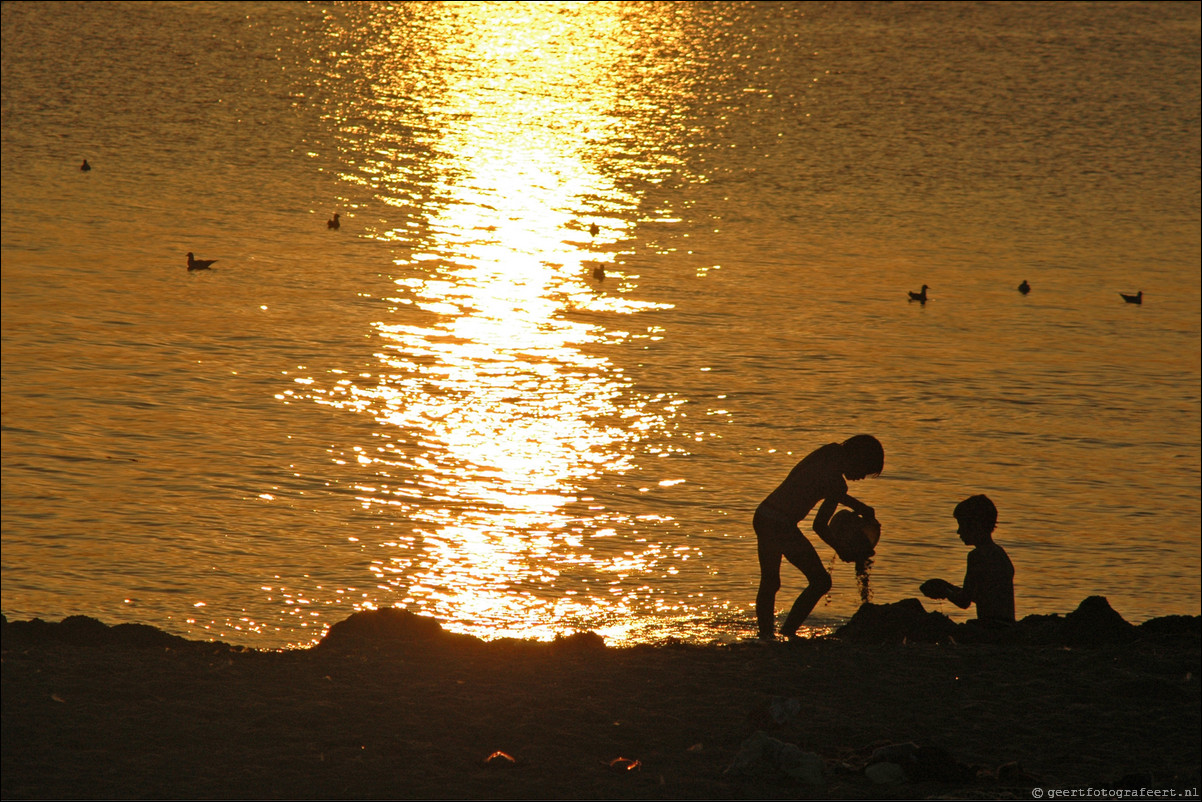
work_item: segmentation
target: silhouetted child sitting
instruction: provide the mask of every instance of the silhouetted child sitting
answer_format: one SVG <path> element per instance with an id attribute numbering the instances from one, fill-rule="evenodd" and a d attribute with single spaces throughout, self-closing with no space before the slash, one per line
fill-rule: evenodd
<path id="1" fill-rule="evenodd" d="M 861 480 L 869 475 L 879 475 L 883 468 L 883 449 L 879 441 L 869 435 L 857 435 L 841 443 L 832 443 L 816 449 L 794 467 L 783 483 L 758 506 L 753 519 L 761 576 L 756 602 L 756 612 L 759 638 L 774 640 L 775 596 L 780 587 L 780 566 L 782 557 L 802 571 L 809 583 L 794 603 L 781 629 L 781 635 L 792 637 L 820 599 L 831 587 L 831 577 L 813 546 L 796 525 L 821 501 L 812 523 L 813 531 L 827 543 L 836 544 L 842 558 L 847 551 L 844 537 L 832 532 L 829 524 L 839 505 L 850 507 L 863 518 L 866 538 L 874 530 L 877 538 L 880 531 L 873 508 L 848 495 L 847 481 Z M 859 559 L 870 557 L 876 542 L 873 538 L 867 550 L 847 555 Z"/>
<path id="2" fill-rule="evenodd" d="M 1016 620 L 1013 584 L 1014 568 L 1004 549 L 993 541 L 992 535 L 997 519 L 997 508 L 986 495 L 975 495 L 959 503 L 953 513 L 959 525 L 958 533 L 965 544 L 974 547 L 967 557 L 967 568 L 963 587 L 958 587 L 942 579 L 931 579 L 921 584 L 920 589 L 925 596 L 935 599 L 946 599 L 964 610 L 975 603 L 977 607 L 977 620 L 988 623 L 1012 623 Z"/>

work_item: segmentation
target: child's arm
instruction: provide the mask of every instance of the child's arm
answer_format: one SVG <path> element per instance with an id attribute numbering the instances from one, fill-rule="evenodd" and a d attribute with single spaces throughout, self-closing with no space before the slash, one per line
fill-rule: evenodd
<path id="1" fill-rule="evenodd" d="M 920 591 L 929 598 L 938 599 L 946 599 L 962 609 L 968 608 L 972 602 L 971 592 L 968 587 L 958 587 L 942 579 L 932 579 L 923 583 L 920 587 Z"/>
<path id="2" fill-rule="evenodd" d="M 814 516 L 812 526 L 814 532 L 826 543 L 830 544 L 830 536 L 829 521 L 837 510 L 839 504 L 845 497 L 833 497 L 824 499 Z"/>
<path id="3" fill-rule="evenodd" d="M 963 587 L 959 589 L 961 601 L 951 600 L 962 608 L 967 608 L 970 604 L 978 602 L 981 594 L 980 590 L 983 585 L 982 579 L 984 568 L 982 561 L 982 553 L 980 549 L 975 548 L 968 554 L 966 570 Z"/>
<path id="4" fill-rule="evenodd" d="M 876 520 L 875 511 L 872 507 L 845 493 L 838 501 L 862 516 L 869 520 Z"/>
<path id="5" fill-rule="evenodd" d="M 966 609 L 976 601 L 978 583 L 979 563 L 974 555 L 978 552 L 974 551 L 969 556 L 963 587 L 958 587 L 942 579 L 935 579 L 925 582 L 919 589 L 930 598 L 941 598 L 946 599 L 962 609 Z"/>

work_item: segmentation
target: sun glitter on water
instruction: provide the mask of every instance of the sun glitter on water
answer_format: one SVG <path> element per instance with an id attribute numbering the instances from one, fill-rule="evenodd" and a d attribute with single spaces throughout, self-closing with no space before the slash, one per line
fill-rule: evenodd
<path id="1" fill-rule="evenodd" d="M 346 445 L 363 474 L 356 498 L 389 521 L 389 555 L 370 562 L 376 591 L 358 607 L 397 604 L 454 622 L 450 627 L 477 635 L 550 638 L 577 622 L 612 638 L 624 639 L 633 600 L 648 589 L 632 584 L 631 578 L 660 571 L 660 545 L 613 542 L 618 515 L 581 491 L 592 477 L 629 471 L 632 448 L 640 439 L 669 425 L 678 408 L 671 398 L 639 398 L 622 372 L 597 352 L 597 346 L 638 336 L 613 325 L 615 319 L 666 306 L 629 297 L 635 279 L 616 263 L 628 215 L 606 214 L 638 204 L 607 175 L 590 145 L 615 123 L 607 106 L 618 89 L 610 70 L 616 17 L 594 11 L 569 15 L 538 6 L 519 7 L 520 23 L 466 5 L 446 15 L 429 40 L 445 50 L 436 57 L 469 64 L 424 101 L 437 122 L 426 145 L 437 157 L 420 168 L 430 174 L 429 212 L 419 234 L 402 228 L 372 232 L 379 241 L 409 244 L 409 258 L 397 258 L 387 316 L 375 324 L 376 366 L 350 366 L 338 375 L 294 377 L 303 389 L 285 393 L 372 418 L 372 442 Z M 391 204 L 410 202 L 387 187 L 414 184 L 413 176 L 394 176 L 399 168 L 382 119 L 359 128 L 358 152 L 376 154 L 342 176 L 347 182 L 372 185 Z M 382 96 L 405 97 L 399 75 L 382 75 Z M 358 111 L 380 117 L 403 111 L 384 103 Z"/>

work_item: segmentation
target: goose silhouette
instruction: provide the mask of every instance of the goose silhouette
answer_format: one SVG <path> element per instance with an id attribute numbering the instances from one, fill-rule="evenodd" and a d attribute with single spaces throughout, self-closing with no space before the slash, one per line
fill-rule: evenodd
<path id="1" fill-rule="evenodd" d="M 90 171 L 92 169 L 87 160 L 84 159 L 79 169 L 84 172 Z"/>
<path id="2" fill-rule="evenodd" d="M 1032 290 L 1029 284 L 1025 279 L 1018 287 L 1019 292 L 1024 295 L 1028 294 Z"/>
<path id="3" fill-rule="evenodd" d="M 1132 294 L 1119 293 L 1126 303 L 1141 305 L 1142 303 L 1142 289 L 1137 294 L 1131 295 Z"/>
<path id="4" fill-rule="evenodd" d="M 596 280 L 603 281 L 606 277 L 606 273 L 604 267 L 598 264 L 592 271 L 592 275 Z"/>
<path id="5" fill-rule="evenodd" d="M 923 284 L 919 293 L 911 291 L 908 293 L 910 301 L 917 301 L 923 304 L 928 300 L 927 295 L 928 285 Z"/>
<path id="6" fill-rule="evenodd" d="M 335 213 L 332 219 L 327 222 L 327 228 L 333 230 L 338 230 L 340 227 L 340 214 Z"/>
<path id="7" fill-rule="evenodd" d="M 195 260 L 193 253 L 189 252 L 187 255 L 187 267 L 188 271 L 205 270 L 211 269 L 211 265 L 218 260 Z"/>
<path id="8" fill-rule="evenodd" d="M 600 230 L 596 223 L 592 223 L 590 226 L 590 233 L 593 237 L 597 236 Z"/>

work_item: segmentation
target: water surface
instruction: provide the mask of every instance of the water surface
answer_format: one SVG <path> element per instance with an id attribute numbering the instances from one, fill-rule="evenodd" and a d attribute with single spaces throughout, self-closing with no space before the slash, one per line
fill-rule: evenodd
<path id="1" fill-rule="evenodd" d="M 1199 611 L 1199 12 L 1197 4 L 425 4 L 26 4 L 3 5 L 3 611 L 11 618 L 82 613 L 261 647 L 306 643 L 357 608 L 400 604 L 474 635 L 540 637 L 593 628 L 619 644 L 668 636 L 700 640 L 750 635 L 757 570 L 750 512 L 808 450 L 865 431 L 886 445 L 885 474 L 853 486 L 885 524 L 870 584 L 877 602 L 909 597 L 931 575 L 958 581 L 965 561 L 950 510 L 968 494 L 989 493 L 1002 513 L 997 535 L 1015 563 L 1019 614 L 1070 611 L 1085 595 L 1104 594 L 1128 620 Z M 819 632 L 851 616 L 860 601 L 852 570 L 823 546 L 836 586 L 809 621 Z M 218 261 L 213 272 L 186 272 L 185 252 Z M 780 607 L 801 589 L 801 577 L 786 573 Z M 1117 294 L 1143 289 L 1146 303 L 1130 307 Z M 927 305 L 905 298 L 928 283 Z"/>

